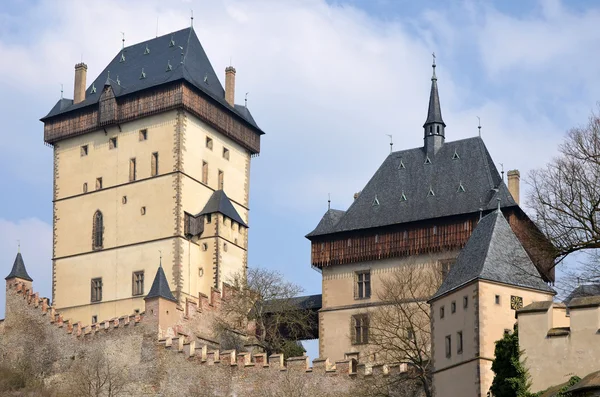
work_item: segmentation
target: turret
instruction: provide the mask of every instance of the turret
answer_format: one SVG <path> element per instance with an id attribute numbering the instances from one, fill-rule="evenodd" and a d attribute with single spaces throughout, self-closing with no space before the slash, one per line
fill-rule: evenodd
<path id="1" fill-rule="evenodd" d="M 145 314 L 148 319 L 155 322 L 158 328 L 159 337 L 166 337 L 169 329 L 173 329 L 179 319 L 179 316 L 177 308 L 178 302 L 172 293 L 163 269 L 161 264 L 160 264 L 150 290 L 145 299 Z"/>
<path id="2" fill-rule="evenodd" d="M 28 274 L 24 263 L 23 258 L 19 250 L 13 264 L 11 271 L 7 277 L 5 278 L 6 282 L 6 298 L 5 315 L 8 319 L 10 310 L 8 289 L 14 288 L 17 283 L 23 284 L 25 290 L 31 290 L 32 286 L 32 278 Z"/>
<path id="3" fill-rule="evenodd" d="M 435 154 L 444 143 L 445 139 L 445 124 L 442 118 L 438 89 L 437 85 L 435 54 L 433 56 L 433 65 L 432 63 L 433 72 L 431 80 L 431 87 L 428 111 L 426 122 L 423 126 L 424 130 L 424 145 L 428 155 L 431 157 Z"/>

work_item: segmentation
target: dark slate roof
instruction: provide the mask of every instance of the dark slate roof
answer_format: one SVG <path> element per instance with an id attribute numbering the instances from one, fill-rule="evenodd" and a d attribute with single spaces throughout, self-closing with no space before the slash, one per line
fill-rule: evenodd
<path id="1" fill-rule="evenodd" d="M 446 126 L 442 118 L 440 101 L 437 83 L 437 78 L 435 72 L 435 64 L 433 64 L 433 72 L 429 103 L 427 119 L 424 125 L 425 126 L 432 123 L 440 123 Z"/>
<path id="2" fill-rule="evenodd" d="M 249 227 L 243 220 L 223 190 L 216 190 L 211 196 L 202 211 L 198 214 L 196 216 L 215 213 L 220 213 L 228 217 L 238 223 L 246 227 Z"/>
<path id="3" fill-rule="evenodd" d="M 170 288 L 164 272 L 162 266 L 159 267 L 150 290 L 146 297 L 143 299 L 147 299 L 159 297 L 173 301 L 177 303 L 177 299 L 173 295 Z"/>
<path id="4" fill-rule="evenodd" d="M 126 47 L 118 52 L 113 59 L 93 82 L 87 87 L 85 100 L 77 104 L 73 104 L 73 100 L 61 99 L 42 120 L 64 113 L 98 103 L 103 88 L 109 81 L 117 98 L 126 95 L 176 81 L 186 81 L 246 121 L 263 134 L 246 108 L 242 106 L 232 107 L 225 100 L 224 90 L 193 28 L 187 28 Z M 146 78 L 141 78 L 143 69 Z M 147 48 L 150 53 L 145 53 Z"/>
<path id="5" fill-rule="evenodd" d="M 277 304 L 282 300 L 280 299 L 268 300 L 264 302 L 264 313 L 273 313 L 278 311 L 282 309 L 287 310 L 293 307 L 304 310 L 318 310 L 322 308 L 322 294 L 317 295 L 303 296 L 291 298 L 286 300 L 287 301 L 285 305 Z"/>
<path id="6" fill-rule="evenodd" d="M 29 281 L 33 281 L 31 277 L 27 273 L 23 259 L 21 253 L 19 252 L 16 257 L 11 271 L 5 280 L 8 280 L 14 278 L 18 278 L 23 279 Z"/>
<path id="7" fill-rule="evenodd" d="M 391 153 L 386 159 L 333 229 L 321 232 L 313 231 L 307 237 L 338 232 L 357 230 L 476 212 L 481 208 L 485 211 L 496 209 L 498 197 L 503 208 L 517 205 L 500 176 L 481 137 L 475 137 L 456 141 L 444 143 L 434 156 L 428 157 L 432 164 L 426 164 L 427 154 L 424 148 L 416 148 Z M 431 188 L 433 195 L 429 194 Z"/>
<path id="8" fill-rule="evenodd" d="M 345 211 L 333 209 L 329 209 L 323 216 L 321 220 L 313 231 L 306 236 L 309 237 L 315 235 L 319 235 L 331 233 L 335 230 L 335 227 L 341 218 L 345 213 Z"/>
<path id="9" fill-rule="evenodd" d="M 585 297 L 592 296 L 600 296 L 600 284 L 587 284 L 585 285 L 580 285 L 575 288 L 563 302 L 567 304 L 575 298 Z"/>
<path id="10" fill-rule="evenodd" d="M 533 263 L 507 222 L 501 211 L 496 210 L 482 218 L 475 229 L 437 292 L 433 295 L 432 300 L 453 291 L 474 280 L 486 280 L 514 286 L 534 289 L 551 293 L 556 293 L 543 280 Z"/>

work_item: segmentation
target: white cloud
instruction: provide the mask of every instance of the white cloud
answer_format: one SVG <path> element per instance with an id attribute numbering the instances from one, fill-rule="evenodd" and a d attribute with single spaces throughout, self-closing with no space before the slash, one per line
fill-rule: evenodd
<path id="1" fill-rule="evenodd" d="M 20 240 L 22 256 L 28 273 L 34 281 L 34 290 L 42 296 L 51 298 L 51 285 L 52 230 L 52 226 L 36 218 L 28 218 L 13 222 L 0 218 L 0 263 L 3 263 L 0 267 L 5 274 L 0 274 L 3 278 L 9 274 L 17 252 L 17 241 Z M 0 318 L 4 318 L 5 300 L 4 292 L 0 296 Z"/>

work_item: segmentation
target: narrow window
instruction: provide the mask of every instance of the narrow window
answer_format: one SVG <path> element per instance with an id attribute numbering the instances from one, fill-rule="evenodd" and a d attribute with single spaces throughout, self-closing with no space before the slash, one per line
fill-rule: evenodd
<path id="1" fill-rule="evenodd" d="M 98 322 L 97 319 L 97 315 L 93 315 L 92 318 L 92 324 L 96 324 Z"/>
<path id="2" fill-rule="evenodd" d="M 455 313 L 456 311 L 456 302 L 454 301 L 452 302 L 451 303 L 451 313 Z"/>
<path id="3" fill-rule="evenodd" d="M 235 223 L 232 219 L 231 224 L 231 229 L 234 230 L 235 228 Z"/>
<path id="4" fill-rule="evenodd" d="M 83 156 L 87 156 L 88 154 L 88 145 L 83 145 L 84 146 L 81 146 L 80 150 L 80 154 L 83 158 Z"/>
<path id="5" fill-rule="evenodd" d="M 211 151 L 213 148 L 213 142 L 212 138 L 208 137 L 206 139 L 206 148 L 210 149 Z"/>
<path id="6" fill-rule="evenodd" d="M 457 332 L 457 354 L 461 354 L 463 351 L 463 335 L 462 331 L 458 331 L 460 332 Z"/>
<path id="7" fill-rule="evenodd" d="M 91 302 L 98 302 L 102 301 L 102 278 L 95 278 L 91 280 Z"/>
<path id="8" fill-rule="evenodd" d="M 371 294 L 370 275 L 370 271 L 363 271 L 355 273 L 356 281 L 356 288 L 355 299 L 359 299 L 370 298 Z"/>
<path id="9" fill-rule="evenodd" d="M 445 345 L 446 357 L 449 358 L 451 357 L 451 336 L 449 335 L 448 334 L 445 338 Z"/>
<path id="10" fill-rule="evenodd" d="M 143 129 L 139 131 L 139 141 L 143 141 L 147 140 L 147 129 Z"/>
<path id="11" fill-rule="evenodd" d="M 202 251 L 207 251 L 208 247 L 207 243 L 203 243 L 202 246 Z"/>
<path id="12" fill-rule="evenodd" d="M 500 297 L 499 295 L 495 295 L 495 304 L 500 305 Z"/>
<path id="13" fill-rule="evenodd" d="M 145 215 L 146 213 L 146 208 L 147 207 L 143 206 L 141 208 L 141 215 Z"/>
<path id="14" fill-rule="evenodd" d="M 157 176 L 158 174 L 158 152 L 154 152 L 153 154 L 152 152 L 151 165 L 151 176 Z"/>
<path id="15" fill-rule="evenodd" d="M 133 273 L 132 278 L 133 276 L 132 283 L 132 294 L 133 296 L 142 295 L 144 294 L 144 271 L 138 271 Z"/>
<path id="16" fill-rule="evenodd" d="M 224 186 L 224 172 L 220 170 L 218 172 L 218 190 L 223 190 Z"/>
<path id="17" fill-rule="evenodd" d="M 127 204 L 127 196 L 122 196 L 122 204 Z"/>
<path id="18" fill-rule="evenodd" d="M 136 179 L 137 173 L 136 160 L 135 158 L 131 158 L 130 160 L 129 167 L 129 181 L 135 181 Z"/>
<path id="19" fill-rule="evenodd" d="M 102 184 L 102 177 L 98 177 L 96 180 L 96 190 L 98 190 L 102 189 L 103 185 Z"/>
<path id="20" fill-rule="evenodd" d="M 205 161 L 203 161 L 202 164 L 202 183 L 204 184 L 208 184 L 208 163 Z"/>
<path id="21" fill-rule="evenodd" d="M 103 217 L 102 213 L 98 210 L 94 215 L 92 237 L 93 235 L 93 249 L 99 249 L 103 248 Z"/>
<path id="22" fill-rule="evenodd" d="M 83 182 L 83 193 L 87 193 L 88 189 L 88 186 L 86 181 L 84 184 Z"/>
<path id="23" fill-rule="evenodd" d="M 223 248 L 224 252 L 227 252 L 228 251 L 228 247 L 227 243 L 223 243 Z"/>
<path id="24" fill-rule="evenodd" d="M 436 131 L 438 135 L 440 132 L 440 126 L 436 126 Z"/>
<path id="25" fill-rule="evenodd" d="M 200 267 L 199 270 L 198 274 L 200 278 L 201 277 L 202 277 L 204 273 L 204 271 L 202 267 Z"/>
<path id="26" fill-rule="evenodd" d="M 109 139 L 109 149 L 116 149 L 117 147 L 117 138 L 115 137 Z"/>
<path id="27" fill-rule="evenodd" d="M 229 160 L 230 155 L 229 153 L 229 149 L 225 148 L 223 148 L 223 158 L 227 160 Z"/>
<path id="28" fill-rule="evenodd" d="M 443 319 L 445 314 L 445 309 L 443 305 L 441 308 L 440 306 L 440 319 Z"/>
<path id="29" fill-rule="evenodd" d="M 209 225 L 212 221 L 212 214 L 208 214 L 206 215 L 207 223 L 209 223 Z"/>
<path id="30" fill-rule="evenodd" d="M 361 314 L 352 316 L 353 328 L 353 344 L 367 344 L 369 335 L 369 320 L 368 315 L 364 314 Z"/>
<path id="31" fill-rule="evenodd" d="M 468 308 L 468 296 L 464 296 L 466 297 L 463 297 L 463 308 L 466 308 L 464 309 Z"/>

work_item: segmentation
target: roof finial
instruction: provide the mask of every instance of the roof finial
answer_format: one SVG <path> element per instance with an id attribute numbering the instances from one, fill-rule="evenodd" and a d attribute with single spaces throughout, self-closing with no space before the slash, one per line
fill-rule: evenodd
<path id="1" fill-rule="evenodd" d="M 437 79 L 435 71 L 436 65 L 436 56 L 434 51 L 432 54 L 433 60 L 432 64 L 433 72 L 432 77 L 432 81 Z"/>
<path id="2" fill-rule="evenodd" d="M 162 252 L 161 250 L 157 250 L 159 251 L 159 267 L 163 268 L 162 267 Z"/>
<path id="3" fill-rule="evenodd" d="M 122 36 L 122 49 L 124 49 L 125 43 L 125 33 L 123 32 L 121 32 Z"/>
<path id="4" fill-rule="evenodd" d="M 501 170 L 502 182 L 504 182 L 504 172 L 503 163 L 499 163 L 501 166 Z"/>
<path id="5" fill-rule="evenodd" d="M 62 101 L 63 97 L 63 87 L 64 89 L 62 82 L 61 85 L 61 97 L 60 97 Z"/>
<path id="6" fill-rule="evenodd" d="M 245 107 L 247 107 L 248 96 L 249 92 L 246 92 L 245 95 L 245 100 L 244 98 L 245 103 Z"/>
<path id="7" fill-rule="evenodd" d="M 17 240 L 18 244 L 18 253 L 20 253 L 20 240 Z"/>
<path id="8" fill-rule="evenodd" d="M 478 120 L 478 127 L 479 137 L 481 137 L 481 121 L 479 116 L 477 116 Z"/>
<path id="9" fill-rule="evenodd" d="M 332 194 L 328 193 L 328 210 L 332 209 L 331 208 L 331 195 Z"/>
<path id="10" fill-rule="evenodd" d="M 191 27 L 193 28 L 193 22 L 194 18 L 193 14 L 193 10 L 191 10 L 191 15 L 190 19 L 191 23 Z"/>
<path id="11" fill-rule="evenodd" d="M 393 136 L 389 134 L 385 134 L 390 138 L 390 155 L 393 151 Z"/>

